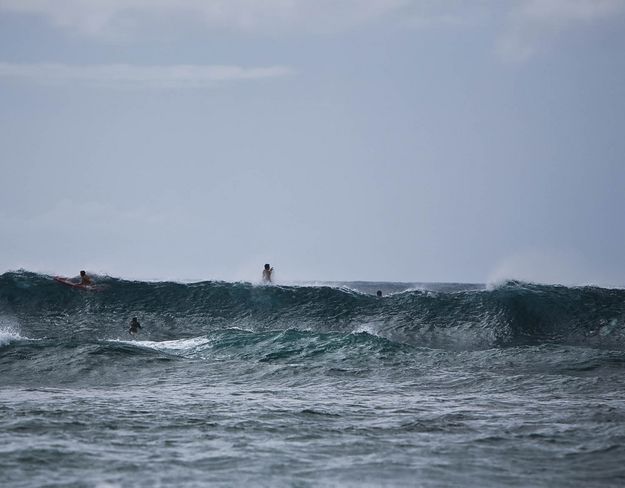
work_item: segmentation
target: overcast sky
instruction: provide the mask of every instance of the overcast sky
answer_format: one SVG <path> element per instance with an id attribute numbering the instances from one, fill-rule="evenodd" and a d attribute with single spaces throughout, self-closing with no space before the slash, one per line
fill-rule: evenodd
<path id="1" fill-rule="evenodd" d="M 0 271 L 24 269 L 75 276 L 80 269 L 133 279 L 198 279 L 258 280 L 265 261 L 275 266 L 278 280 L 359 280 L 489 282 L 509 278 L 567 284 L 625 286 L 625 0 L 0 0 Z"/>

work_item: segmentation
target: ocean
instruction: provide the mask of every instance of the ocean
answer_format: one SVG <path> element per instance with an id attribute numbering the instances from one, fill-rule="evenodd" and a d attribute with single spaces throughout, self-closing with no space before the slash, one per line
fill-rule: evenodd
<path id="1" fill-rule="evenodd" d="M 253 486 L 286 487 L 330 486 L 499 487 L 616 487 L 625 486 L 625 290 L 531 284 L 512 281 L 489 287 L 477 284 L 376 283 L 369 282 L 275 285 L 207 281 L 197 283 L 143 282 L 96 276 L 101 291 L 87 291 L 63 286 L 49 276 L 21 271 L 0 274 L 0 487 L 150 487 Z M 136 338 L 127 333 L 131 317 L 137 317 L 143 329 Z"/>

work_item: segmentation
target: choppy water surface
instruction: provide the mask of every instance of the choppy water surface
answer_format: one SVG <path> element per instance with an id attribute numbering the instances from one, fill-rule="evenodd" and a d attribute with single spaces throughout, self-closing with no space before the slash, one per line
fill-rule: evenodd
<path id="1" fill-rule="evenodd" d="M 625 291 L 594 288 L 571 288 L 510 282 L 493 289 L 472 285 L 426 285 L 363 283 L 327 286 L 258 286 L 242 283 L 146 283 L 100 278 L 106 289 L 91 293 L 62 286 L 46 276 L 20 272 L 0 275 L 0 485 L 14 486 L 288 486 L 622 486 L 625 482 Z M 128 321 L 136 315 L 144 328 L 136 339 L 127 334 Z M 376 288 L 386 292 L 382 299 L 374 296 Z"/>

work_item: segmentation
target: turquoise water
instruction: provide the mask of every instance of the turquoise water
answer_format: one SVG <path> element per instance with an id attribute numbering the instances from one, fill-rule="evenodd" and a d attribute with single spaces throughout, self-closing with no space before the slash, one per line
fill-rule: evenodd
<path id="1" fill-rule="evenodd" d="M 7 486 L 390 486 L 621 486 L 625 481 L 625 291 L 509 283 L 489 290 L 477 284 L 334 283 L 329 286 L 259 286 L 246 283 L 146 283 L 99 277 L 103 292 L 78 291 L 54 282 L 51 277 L 24 272 L 0 275 L 0 485 Z M 144 327 L 138 337 L 128 335 L 128 322 L 135 315 Z"/>

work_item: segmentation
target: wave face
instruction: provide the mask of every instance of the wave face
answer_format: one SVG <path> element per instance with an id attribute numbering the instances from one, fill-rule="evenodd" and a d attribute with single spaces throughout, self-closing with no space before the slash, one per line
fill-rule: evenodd
<path id="1" fill-rule="evenodd" d="M 362 290 L 401 289 L 399 284 L 345 284 L 341 286 L 262 286 L 245 283 L 205 282 L 186 284 L 167 282 L 141 282 L 102 277 L 97 280 L 103 289 L 97 292 L 74 289 L 57 283 L 49 276 L 20 271 L 0 275 L 0 346 L 21 338 L 72 341 L 128 339 L 128 322 L 136 315 L 144 328 L 140 337 L 154 341 L 204 337 L 228 329 L 260 333 L 272 331 L 297 331 L 309 334 L 367 333 L 372 341 L 380 338 L 401 345 L 458 350 L 470 350 L 546 344 L 580 345 L 620 349 L 625 346 L 625 290 L 586 287 L 572 288 L 561 286 L 508 282 L 493 289 L 462 285 L 425 285 L 423 289 L 398 292 L 380 298 Z M 223 341 L 233 341 L 229 335 Z"/>

